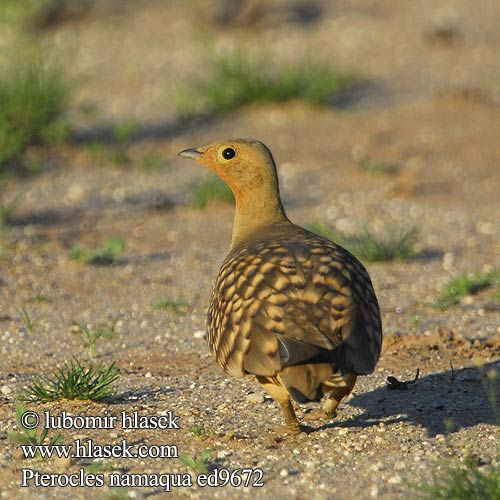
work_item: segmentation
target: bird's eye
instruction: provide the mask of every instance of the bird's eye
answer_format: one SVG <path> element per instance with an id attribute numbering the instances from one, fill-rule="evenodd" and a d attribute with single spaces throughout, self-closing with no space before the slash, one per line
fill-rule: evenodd
<path id="1" fill-rule="evenodd" d="M 233 148 L 229 147 L 227 148 L 225 148 L 222 153 L 222 157 L 227 160 L 231 160 L 232 159 L 236 156 L 236 152 Z"/>

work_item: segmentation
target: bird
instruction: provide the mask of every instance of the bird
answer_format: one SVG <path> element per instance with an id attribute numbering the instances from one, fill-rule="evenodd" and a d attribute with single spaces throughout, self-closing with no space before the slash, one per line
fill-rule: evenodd
<path id="1" fill-rule="evenodd" d="M 279 404 L 286 424 L 280 427 L 283 434 L 295 434 L 312 429 L 298 421 L 292 400 L 299 404 L 324 400 L 323 409 L 313 411 L 307 420 L 335 417 L 338 405 L 353 389 L 358 376 L 372 373 L 379 359 L 383 335 L 379 305 L 369 274 L 359 260 L 343 247 L 290 221 L 284 209 L 280 194 L 276 165 L 271 151 L 259 140 L 235 138 L 221 140 L 202 146 L 181 151 L 178 156 L 196 161 L 219 176 L 232 190 L 235 200 L 235 213 L 231 243 L 214 283 L 207 312 L 207 341 L 213 358 L 228 375 L 238 377 L 253 375 L 272 399 Z"/>

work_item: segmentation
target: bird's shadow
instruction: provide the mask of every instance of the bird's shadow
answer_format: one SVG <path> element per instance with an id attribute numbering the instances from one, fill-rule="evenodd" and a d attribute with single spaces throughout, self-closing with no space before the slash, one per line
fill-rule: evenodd
<path id="1" fill-rule="evenodd" d="M 407 386 L 406 390 L 390 390 L 389 385 L 364 393 L 354 394 L 349 400 L 347 404 L 363 410 L 361 415 L 345 420 L 338 420 L 321 426 L 318 430 L 334 427 L 371 427 L 382 422 L 387 425 L 400 422 L 425 428 L 430 436 L 454 432 L 481 424 L 500 425 L 500 361 L 485 364 L 480 368 L 469 368 L 461 370 L 449 370 L 424 376 Z"/>

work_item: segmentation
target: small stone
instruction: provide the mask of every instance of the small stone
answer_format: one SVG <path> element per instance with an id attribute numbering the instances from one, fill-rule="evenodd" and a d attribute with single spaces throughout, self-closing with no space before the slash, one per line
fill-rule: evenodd
<path id="1" fill-rule="evenodd" d="M 442 266 L 446 271 L 450 271 L 453 267 L 454 262 L 455 258 L 454 254 L 450 252 L 446 252 L 443 257 L 442 262 Z"/>
<path id="2" fill-rule="evenodd" d="M 12 393 L 12 388 L 7 385 L 3 385 L 2 387 L 1 385 L 0 391 L 3 395 L 7 396 Z"/>
<path id="3" fill-rule="evenodd" d="M 73 460 L 69 457 L 57 457 L 52 460 L 53 466 L 57 469 L 62 470 L 66 469 L 72 465 L 73 465 Z"/>
<path id="4" fill-rule="evenodd" d="M 206 332 L 202 330 L 197 330 L 199 331 L 194 332 L 193 337 L 197 339 L 205 339 L 206 337 Z"/>
<path id="5" fill-rule="evenodd" d="M 69 330 L 69 333 L 72 334 L 79 334 L 82 332 L 82 328 L 80 325 L 76 324 L 72 324 Z"/>
<path id="6" fill-rule="evenodd" d="M 246 398 L 247 401 L 253 403 L 260 404 L 264 402 L 265 400 L 265 398 L 263 394 L 259 392 L 255 392 L 257 393 L 252 393 L 247 395 Z"/>
<path id="7" fill-rule="evenodd" d="M 283 477 L 287 477 L 289 475 L 289 471 L 286 469 L 282 469 L 280 472 L 280 476 Z"/>
<path id="8" fill-rule="evenodd" d="M 470 295 L 464 297 L 462 297 L 464 298 L 460 301 L 462 305 L 470 305 L 474 303 L 475 301 L 475 300 L 474 296 Z"/>
<path id="9" fill-rule="evenodd" d="M 487 235 L 491 235 L 495 234 L 495 226 L 493 223 L 481 221 L 476 224 L 476 228 L 479 233 Z"/>
<path id="10" fill-rule="evenodd" d="M 402 477 L 399 475 L 393 475 L 395 476 L 391 476 L 388 480 L 388 483 L 393 484 L 401 484 L 402 482 Z"/>
<path id="11" fill-rule="evenodd" d="M 152 373 L 151 372 L 147 372 L 144 376 L 146 377 L 144 378 L 150 378 L 152 377 Z"/>
<path id="12" fill-rule="evenodd" d="M 68 204 L 80 203 L 84 202 L 87 198 L 88 194 L 87 190 L 85 186 L 79 183 L 74 183 L 70 185 L 64 198 L 64 201 Z"/>

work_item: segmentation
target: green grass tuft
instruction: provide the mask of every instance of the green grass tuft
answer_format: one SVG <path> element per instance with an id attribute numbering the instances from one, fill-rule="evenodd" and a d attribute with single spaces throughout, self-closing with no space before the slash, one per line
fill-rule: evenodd
<path id="1" fill-rule="evenodd" d="M 202 425 L 197 424 L 187 429 L 187 433 L 188 432 L 194 436 L 200 438 L 206 437 L 208 433 L 208 432 L 203 425 Z"/>
<path id="2" fill-rule="evenodd" d="M 135 134 L 139 131 L 140 127 L 139 123 L 135 120 L 132 119 L 128 119 L 116 125 L 114 131 L 114 135 L 117 142 L 125 144 L 130 142 L 133 138 Z"/>
<path id="3" fill-rule="evenodd" d="M 417 237 L 417 232 L 415 228 L 408 230 L 393 230 L 383 237 L 379 237 L 367 231 L 354 238 L 352 247 L 353 253 L 363 260 L 371 262 L 395 260 L 407 260 L 417 257 L 418 253 L 415 249 Z"/>
<path id="4" fill-rule="evenodd" d="M 157 170 L 161 168 L 163 164 L 163 159 L 159 152 L 153 151 L 149 151 L 151 152 L 144 153 L 141 157 L 139 161 L 140 166 L 143 170 L 150 171 Z"/>
<path id="5" fill-rule="evenodd" d="M 177 102 L 179 114 L 187 116 L 196 115 L 201 108 L 207 112 L 224 113 L 252 103 L 273 103 L 294 100 L 300 100 L 315 106 L 324 106 L 330 104 L 335 97 L 352 89 L 360 80 L 352 75 L 341 73 L 331 66 L 307 58 L 293 65 L 278 65 L 269 57 L 254 59 L 240 50 L 217 58 L 214 62 L 211 78 L 201 81 L 194 85 L 189 93 L 178 96 Z"/>
<path id="6" fill-rule="evenodd" d="M 46 443 L 48 435 L 48 429 L 44 428 L 38 435 L 34 428 L 29 428 L 24 425 L 22 417 L 27 410 L 21 405 L 17 405 L 15 419 L 20 432 L 8 432 L 7 435 L 8 439 L 15 442 L 20 445 L 41 445 L 46 444 L 50 446 L 60 444 L 62 441 L 62 436 L 59 432 Z M 41 459 L 40 454 L 37 454 L 37 458 Z"/>
<path id="7" fill-rule="evenodd" d="M 368 161 L 362 161 L 358 163 L 359 168 L 364 171 L 370 174 L 379 175 L 395 175 L 398 171 L 398 166 L 392 163 L 371 161 L 367 160 Z"/>
<path id="8" fill-rule="evenodd" d="M 490 287 L 499 276 L 499 271 L 489 271 L 491 272 L 477 274 L 467 273 L 446 283 L 439 295 L 434 302 L 433 306 L 440 309 L 445 309 L 459 303 L 462 298 L 469 295 L 473 295 L 486 288 Z"/>
<path id="9" fill-rule="evenodd" d="M 37 62 L 29 63 L 19 61 L 15 66 L 9 66 L 0 71 L 0 173 L 5 173 L 13 170 L 12 163 L 18 162 L 28 146 L 35 143 L 44 143 L 55 134 L 55 128 L 61 124 L 60 118 L 66 107 L 68 92 L 68 88 L 58 67 Z"/>
<path id="10" fill-rule="evenodd" d="M 348 245 L 348 241 L 345 235 L 341 232 L 330 227 L 322 222 L 318 221 L 315 221 L 306 225 L 306 229 L 313 232 L 342 246 Z"/>
<path id="11" fill-rule="evenodd" d="M 2 230 L 11 220 L 14 211 L 18 203 L 20 196 L 18 195 L 13 201 L 5 203 L 0 202 L 0 230 Z"/>
<path id="12" fill-rule="evenodd" d="M 434 476 L 432 483 L 418 486 L 417 498 L 424 500 L 475 500 L 500 499 L 500 467 L 480 467 L 469 459 L 464 465 L 446 468 L 442 473 Z"/>
<path id="13" fill-rule="evenodd" d="M 125 249 L 125 242 L 119 238 L 111 238 L 105 241 L 103 246 L 96 249 L 91 249 L 79 242 L 75 243 L 70 250 L 70 255 L 71 259 L 78 260 L 95 265 L 109 265 L 118 263 L 121 255 L 122 255 Z"/>
<path id="14" fill-rule="evenodd" d="M 80 17 L 91 7 L 95 0 L 80 0 L 76 2 L 72 0 L 1 0 L 0 5 L 0 22 L 3 22 L 20 27 L 27 30 L 39 30 L 51 26 L 72 14 Z"/>
<path id="15" fill-rule="evenodd" d="M 72 330 L 75 333 L 80 334 L 83 345 L 88 349 L 89 356 L 92 358 L 95 354 L 96 345 L 99 340 L 112 340 L 116 335 L 116 328 L 117 320 L 115 320 L 111 326 L 105 325 L 101 325 L 94 329 L 82 325 L 76 324 Z"/>
<path id="16" fill-rule="evenodd" d="M 188 301 L 184 300 L 173 300 L 166 297 L 160 297 L 154 301 L 154 309 L 162 309 L 167 310 L 175 314 L 179 315 L 183 315 L 187 314 Z"/>
<path id="17" fill-rule="evenodd" d="M 333 241 L 346 249 L 362 260 L 370 262 L 397 260 L 408 260 L 418 256 L 418 252 L 415 247 L 417 242 L 417 230 L 413 228 L 409 230 L 394 230 L 382 237 L 375 235 L 369 231 L 365 231 L 358 235 L 354 236 L 348 236 L 339 231 L 334 230 L 323 223 L 319 222 L 313 222 L 306 227 L 317 234 Z"/>
<path id="18" fill-rule="evenodd" d="M 231 204 L 234 203 L 234 195 L 228 186 L 220 179 L 214 175 L 211 175 L 204 180 L 194 185 L 192 189 L 194 204 L 197 208 L 203 208 L 211 202 L 215 200 L 219 200 L 225 203 Z"/>
<path id="19" fill-rule="evenodd" d="M 140 129 L 140 125 L 136 120 L 128 119 L 120 123 L 116 124 L 113 130 L 113 139 L 112 143 L 108 144 L 98 141 L 91 141 L 87 146 L 89 152 L 95 159 L 109 163 L 117 167 L 125 167 L 131 165 L 133 160 L 130 155 L 130 147 L 134 137 Z M 146 169 L 152 169 L 161 164 L 161 156 L 157 153 L 153 152 L 143 156 L 140 164 Z"/>
<path id="20" fill-rule="evenodd" d="M 34 323 L 31 316 L 29 314 L 26 310 L 25 308 L 21 307 L 18 311 L 24 324 L 26 328 L 30 334 L 33 334 L 35 330 Z"/>
<path id="21" fill-rule="evenodd" d="M 190 468 L 195 472 L 199 474 L 207 474 L 208 470 L 207 466 L 209 462 L 211 455 L 213 451 L 210 449 L 204 449 L 198 457 L 185 454 L 179 456 L 179 461 Z"/>
<path id="22" fill-rule="evenodd" d="M 91 363 L 87 366 L 81 361 L 75 358 L 70 362 L 65 364 L 57 369 L 56 373 L 51 377 L 38 375 L 34 375 L 28 385 L 22 392 L 19 399 L 23 401 L 33 402 L 38 401 L 43 402 L 67 399 L 90 400 L 99 400 L 107 396 L 111 395 L 111 386 L 118 377 L 119 369 L 114 362 L 106 368 L 100 364 L 95 366 Z"/>

